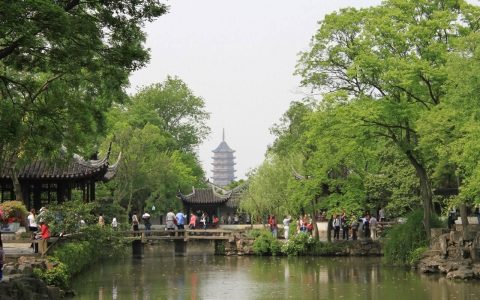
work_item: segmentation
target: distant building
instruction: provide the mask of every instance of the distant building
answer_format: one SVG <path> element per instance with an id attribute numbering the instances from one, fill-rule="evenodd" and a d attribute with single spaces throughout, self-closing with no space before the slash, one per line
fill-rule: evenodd
<path id="1" fill-rule="evenodd" d="M 223 131 L 222 137 L 222 141 L 217 148 L 212 151 L 213 153 L 213 171 L 212 169 L 213 174 L 212 179 L 214 184 L 218 186 L 226 186 L 235 180 L 235 170 L 234 168 L 235 164 L 234 160 L 235 158 L 234 153 L 235 151 L 230 148 L 225 141 L 225 132 Z"/>

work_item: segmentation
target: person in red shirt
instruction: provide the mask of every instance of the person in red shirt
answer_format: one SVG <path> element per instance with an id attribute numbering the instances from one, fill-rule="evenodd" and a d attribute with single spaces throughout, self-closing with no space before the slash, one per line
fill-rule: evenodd
<path id="1" fill-rule="evenodd" d="M 196 219 L 197 219 L 195 214 L 193 213 L 191 213 L 190 221 L 189 224 L 189 228 L 191 229 L 195 229 L 196 225 Z"/>
<path id="2" fill-rule="evenodd" d="M 47 224 L 43 221 L 41 221 L 40 224 L 40 228 L 41 238 L 39 242 L 39 250 L 41 254 L 42 258 L 44 256 L 47 250 L 47 247 L 48 241 L 50 237 L 50 232 L 48 224 Z"/>
<path id="3" fill-rule="evenodd" d="M 276 215 L 272 215 L 269 219 L 269 223 L 272 234 L 274 238 L 277 238 L 277 222 L 275 216 Z"/>
<path id="4" fill-rule="evenodd" d="M 213 217 L 213 228 L 217 228 L 218 226 L 219 219 L 215 214 Z"/>

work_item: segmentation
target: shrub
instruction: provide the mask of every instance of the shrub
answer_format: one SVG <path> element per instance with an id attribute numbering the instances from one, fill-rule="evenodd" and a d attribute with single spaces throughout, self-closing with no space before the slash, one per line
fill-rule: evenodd
<path id="1" fill-rule="evenodd" d="M 301 232 L 290 238 L 287 242 L 282 245 L 281 250 L 283 254 L 290 256 L 304 255 L 308 253 L 318 242 L 314 239 L 307 233 Z"/>
<path id="2" fill-rule="evenodd" d="M 417 248 L 410 253 L 409 261 L 410 265 L 416 265 L 420 260 L 423 256 L 423 254 L 430 248 L 426 247 L 420 247 L 418 248 Z"/>
<path id="3" fill-rule="evenodd" d="M 279 241 L 275 238 L 273 236 L 270 231 L 261 231 L 260 235 L 256 238 L 253 244 L 253 250 L 255 254 L 260 255 L 276 255 L 280 253 L 281 251 L 281 246 Z"/>
<path id="4" fill-rule="evenodd" d="M 24 204 L 20 201 L 6 201 L 2 203 L 0 203 L 0 217 L 2 222 L 5 223 L 18 222 L 23 223 L 28 213 L 28 212 Z"/>
<path id="5" fill-rule="evenodd" d="M 35 268 L 33 271 L 34 276 L 44 281 L 48 285 L 53 285 L 63 289 L 68 289 L 70 282 L 70 274 L 65 264 L 61 262 L 56 258 L 52 257 L 48 257 L 48 263 L 54 267 L 48 269 L 42 270 L 44 269 Z"/>
<path id="6" fill-rule="evenodd" d="M 407 216 L 407 221 L 403 224 L 397 225 L 388 232 L 384 247 L 385 260 L 389 263 L 407 265 L 411 263 L 413 253 L 417 248 L 426 247 L 428 246 L 428 242 L 423 224 L 423 210 L 419 210 L 413 212 Z M 435 227 L 441 227 L 442 225 L 441 221 L 436 216 L 432 216 L 431 221 L 432 228 Z"/>

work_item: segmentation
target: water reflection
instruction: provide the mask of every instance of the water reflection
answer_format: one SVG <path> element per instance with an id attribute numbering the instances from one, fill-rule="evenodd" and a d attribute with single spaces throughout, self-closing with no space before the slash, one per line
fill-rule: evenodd
<path id="1" fill-rule="evenodd" d="M 74 287 L 78 295 L 74 299 L 112 299 L 116 300 L 131 299 L 145 300 L 162 299 L 229 299 L 370 299 L 476 299 L 480 297 L 479 284 L 474 282 L 455 282 L 436 277 L 424 276 L 403 269 L 382 266 L 378 258 L 274 258 L 202 256 L 180 257 L 163 256 L 159 249 L 154 246 L 145 251 L 144 259 L 130 259 L 118 262 L 98 265 L 76 278 Z"/>

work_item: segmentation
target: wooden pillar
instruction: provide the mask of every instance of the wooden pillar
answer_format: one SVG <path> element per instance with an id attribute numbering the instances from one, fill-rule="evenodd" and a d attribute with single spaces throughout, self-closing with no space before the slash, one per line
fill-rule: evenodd
<path id="1" fill-rule="evenodd" d="M 90 195 L 89 200 L 91 201 L 95 201 L 95 181 L 93 178 L 90 183 Z"/>
<path id="2" fill-rule="evenodd" d="M 85 185 L 82 181 L 81 185 L 82 193 L 82 198 L 83 202 L 86 202 L 86 194 L 85 189 Z"/>

